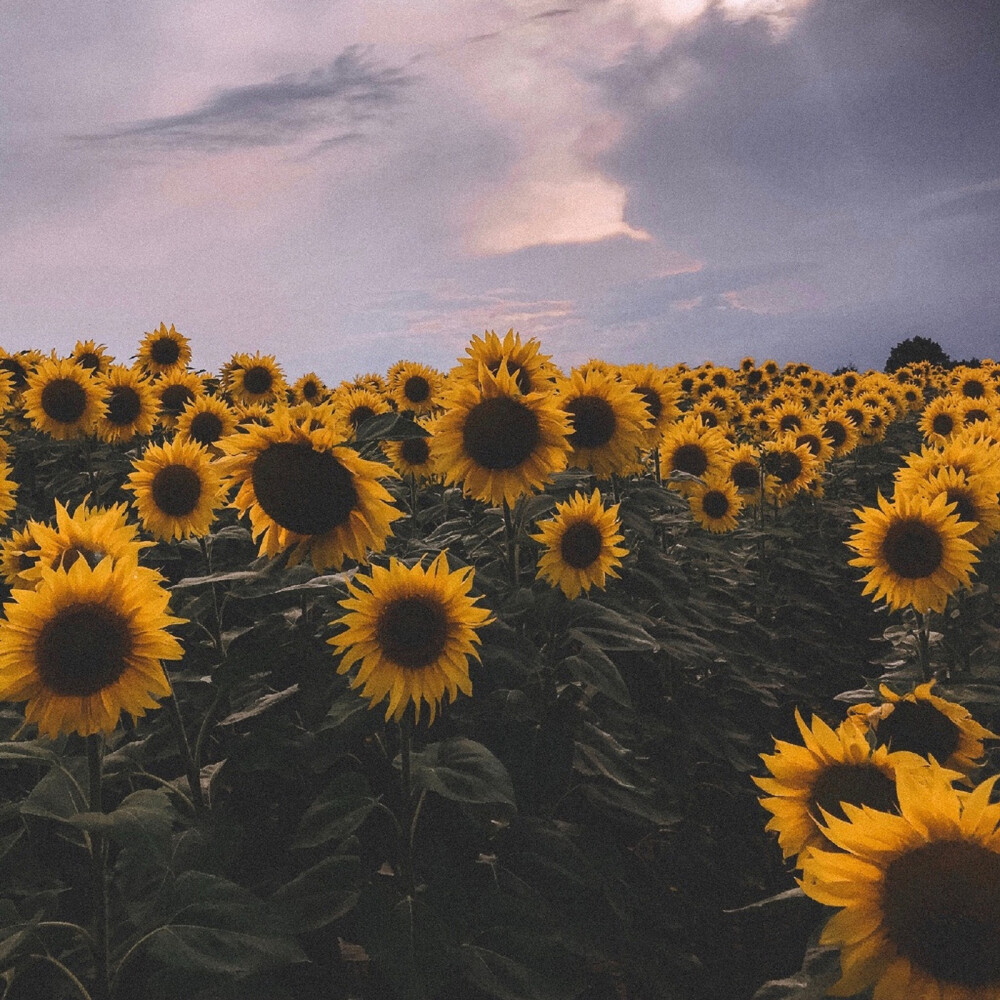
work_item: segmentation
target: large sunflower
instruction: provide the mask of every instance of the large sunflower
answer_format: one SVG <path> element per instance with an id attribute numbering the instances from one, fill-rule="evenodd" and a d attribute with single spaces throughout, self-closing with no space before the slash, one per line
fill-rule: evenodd
<path id="1" fill-rule="evenodd" d="M 0 462 L 0 525 L 4 524 L 17 505 L 16 496 L 18 485 L 11 477 L 12 470 L 6 462 Z"/>
<path id="2" fill-rule="evenodd" d="M 964 537 L 977 548 L 984 548 L 1000 530 L 1000 504 L 995 490 L 976 475 L 945 468 L 938 471 L 916 487 L 916 492 L 931 499 L 943 492 L 949 505 L 955 504 L 954 512 L 962 522 L 971 522 L 975 526 Z"/>
<path id="3" fill-rule="evenodd" d="M 446 400 L 446 410 L 436 424 L 436 467 L 448 483 L 461 483 L 465 494 L 491 504 L 514 503 L 518 497 L 542 486 L 556 473 L 565 469 L 570 446 L 568 442 L 569 420 L 549 392 L 521 392 L 513 375 L 502 366 L 495 376 L 483 366 L 476 381 L 457 380 Z"/>
<path id="4" fill-rule="evenodd" d="M 349 612 L 330 625 L 342 624 L 345 630 L 327 641 L 342 655 L 337 670 L 342 674 L 361 664 L 351 684 L 373 707 L 388 697 L 385 718 L 399 721 L 412 701 L 418 722 L 423 701 L 427 703 L 432 723 L 445 695 L 453 702 L 459 691 L 470 696 L 472 691 L 468 662 L 470 656 L 480 659 L 474 646 L 480 642 L 476 629 L 493 621 L 490 611 L 475 605 L 478 598 L 470 596 L 473 567 L 450 571 L 443 551 L 425 568 L 419 563 L 410 568 L 393 558 L 387 567 L 372 566 L 370 575 L 356 575 L 348 585 L 350 596 L 339 603 Z"/>
<path id="5" fill-rule="evenodd" d="M 192 356 L 189 339 L 177 331 L 172 323 L 169 330 L 162 321 L 157 330 L 145 333 L 137 352 L 137 363 L 151 375 L 159 375 L 185 369 L 190 361 Z"/>
<path id="6" fill-rule="evenodd" d="M 726 533 L 736 529 L 738 523 L 737 518 L 744 504 L 737 486 L 727 477 L 717 474 L 694 486 L 688 494 L 688 500 L 693 516 L 701 527 L 713 533 Z"/>
<path id="7" fill-rule="evenodd" d="M 771 776 L 751 778 L 769 797 L 761 799 L 761 805 L 773 815 L 765 829 L 777 833 L 779 846 L 787 859 L 817 847 L 831 847 L 825 835 L 825 814 L 843 816 L 844 802 L 888 810 L 896 805 L 895 781 L 899 768 L 926 766 L 926 762 L 911 753 L 892 752 L 886 747 L 871 748 L 865 737 L 864 727 L 849 720 L 834 730 L 816 715 L 808 727 L 796 708 L 795 717 L 803 741 L 801 745 L 781 740 L 775 740 L 775 753 L 760 755 Z"/>
<path id="8" fill-rule="evenodd" d="M 828 817 L 826 837 L 845 854 L 813 849 L 804 860 L 802 886 L 807 895 L 825 905 L 840 908 L 823 929 L 821 943 L 840 947 L 841 978 L 829 992 L 838 996 L 853 996 L 875 983 L 876 1000 L 995 1000 L 1000 994 L 1000 805 L 989 803 L 996 777 L 967 792 L 952 788 L 947 772 L 931 768 L 900 771 L 896 778 L 900 815 L 846 804 L 843 817 Z"/>
<path id="9" fill-rule="evenodd" d="M 130 474 L 126 488 L 134 494 L 136 510 L 143 525 L 157 539 L 168 541 L 209 534 L 216 510 L 226 501 L 220 472 L 207 449 L 196 442 L 184 439 L 176 439 L 161 445 L 151 445 L 132 463 L 135 471 Z"/>
<path id="10" fill-rule="evenodd" d="M 864 594 L 873 594 L 873 600 L 885 600 L 893 609 L 912 605 L 919 612 L 930 610 L 943 611 L 949 596 L 958 589 L 970 585 L 973 566 L 978 560 L 975 547 L 963 537 L 974 527 L 949 512 L 946 496 L 942 494 L 929 501 L 926 497 L 900 495 L 891 503 L 879 494 L 878 507 L 855 510 L 860 520 L 855 526 L 855 535 L 846 543 L 859 554 L 849 564 L 866 569 Z"/>
<path id="11" fill-rule="evenodd" d="M 97 433 L 100 439 L 110 444 L 125 444 L 137 436 L 149 435 L 155 424 L 158 404 L 149 381 L 138 368 L 132 368 L 122 365 L 112 365 L 104 378 L 103 387 L 105 410 L 97 425 Z"/>
<path id="12" fill-rule="evenodd" d="M 617 570 L 629 550 L 620 545 L 623 541 L 618 516 L 619 504 L 605 508 L 600 492 L 595 490 L 588 499 L 579 491 L 563 503 L 557 503 L 555 517 L 537 525 L 539 532 L 531 537 L 545 547 L 538 561 L 538 576 L 555 587 L 559 587 L 568 598 L 574 599 L 593 586 L 603 589 L 608 576 L 618 578 Z"/>
<path id="13" fill-rule="evenodd" d="M 239 404 L 270 403 L 284 400 L 287 386 L 281 369 L 273 355 L 262 355 L 258 352 L 252 355 L 242 353 L 234 356 L 230 375 L 229 390 L 233 399 Z"/>
<path id="14" fill-rule="evenodd" d="M 136 718 L 157 705 L 156 698 L 168 696 L 171 690 L 160 661 L 181 659 L 184 650 L 166 628 L 184 621 L 167 614 L 169 595 L 154 571 L 140 567 L 132 560 L 103 559 L 93 569 L 85 559 L 77 559 L 69 569 L 47 570 L 35 590 L 13 590 L 13 601 L 4 606 L 6 621 L 0 632 L 0 700 L 27 701 L 25 715 L 48 737 L 74 732 L 84 735 L 115 730 L 122 710 Z"/>
<path id="15" fill-rule="evenodd" d="M 905 750 L 925 757 L 932 757 L 943 766 L 968 775 L 980 766 L 985 755 L 984 740 L 1000 738 L 974 720 L 969 711 L 962 705 L 932 694 L 933 681 L 929 681 L 900 696 L 885 684 L 880 685 L 879 692 L 884 700 L 879 706 L 866 703 L 854 705 L 850 710 L 851 716 L 864 722 L 873 731 L 876 742 L 895 750 Z"/>
<path id="16" fill-rule="evenodd" d="M 559 389 L 559 406 L 569 415 L 570 427 L 569 443 L 572 449 L 568 465 L 591 470 L 600 479 L 607 479 L 613 474 L 625 475 L 641 470 L 640 452 L 645 447 L 653 422 L 643 395 L 633 392 L 631 383 L 619 381 L 612 375 L 591 370 L 586 376 L 576 372 Z"/>
<path id="17" fill-rule="evenodd" d="M 336 433 L 325 426 L 315 427 L 306 421 L 292 421 L 286 409 L 275 410 L 270 427 L 248 425 L 244 430 L 225 439 L 219 444 L 228 457 L 221 460 L 226 474 L 239 488 L 232 506 L 250 517 L 254 538 L 260 538 L 260 554 L 273 557 L 288 549 L 292 565 L 309 554 L 317 572 L 332 566 L 339 569 L 347 558 L 364 561 L 368 552 L 384 549 L 393 521 L 405 515 L 391 505 L 391 495 L 377 480 L 397 474 L 386 465 L 361 459 L 352 449 L 337 446 Z"/>
<path id="18" fill-rule="evenodd" d="M 101 384 L 90 372 L 68 359 L 50 359 L 41 362 L 28 377 L 27 387 L 23 393 L 27 419 L 38 429 L 59 440 L 66 440 L 91 434 L 104 410 Z"/>
<path id="19" fill-rule="evenodd" d="M 417 415 L 429 414 L 439 404 L 444 381 L 441 373 L 430 367 L 415 362 L 400 361 L 391 368 L 387 374 L 388 393 L 400 411 L 410 410 Z"/>
<path id="20" fill-rule="evenodd" d="M 684 417 L 668 428 L 659 446 L 662 477 L 670 488 L 686 493 L 696 484 L 689 478 L 670 478 L 676 473 L 682 473 L 689 477 L 703 478 L 712 474 L 725 472 L 727 456 L 730 450 L 730 443 L 719 429 L 706 427 L 696 416 L 689 415 Z"/>
<path id="21" fill-rule="evenodd" d="M 650 364 L 633 364 L 622 367 L 622 376 L 632 384 L 632 391 L 642 399 L 649 412 L 651 423 L 648 433 L 647 446 L 652 448 L 658 445 L 666 427 L 679 416 L 677 401 L 678 394 L 675 382 L 667 369 Z"/>

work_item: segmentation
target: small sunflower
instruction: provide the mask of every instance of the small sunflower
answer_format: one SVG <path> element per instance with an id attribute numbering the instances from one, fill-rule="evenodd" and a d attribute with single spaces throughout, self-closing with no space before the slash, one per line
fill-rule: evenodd
<path id="1" fill-rule="evenodd" d="M 949 513 L 946 496 L 940 494 L 932 501 L 920 496 L 897 495 L 895 502 L 889 502 L 879 493 L 878 508 L 865 508 L 854 511 L 860 520 L 855 526 L 855 535 L 846 543 L 859 555 L 848 564 L 866 569 L 864 594 L 873 594 L 873 600 L 884 600 L 895 610 L 911 605 L 919 612 L 944 610 L 948 597 L 959 588 L 970 586 L 973 567 L 978 560 L 975 547 L 963 537 L 974 527 Z"/>
<path id="2" fill-rule="evenodd" d="M 555 473 L 565 470 L 570 446 L 568 442 L 569 420 L 549 392 L 521 392 L 513 375 L 502 366 L 494 376 L 483 366 L 476 381 L 456 381 L 445 400 L 445 411 L 436 424 L 437 468 L 447 483 L 461 483 L 464 494 L 495 505 L 505 502 L 512 504 L 521 496 L 542 487 Z"/>
<path id="3" fill-rule="evenodd" d="M 434 450 L 435 446 L 435 426 L 433 422 L 425 426 L 430 435 L 426 437 L 416 437 L 393 441 L 385 441 L 381 443 L 382 450 L 396 471 L 402 476 L 411 475 L 418 481 L 429 479 L 435 474 Z"/>
<path id="4" fill-rule="evenodd" d="M 762 471 L 759 448 L 747 442 L 733 447 L 727 457 L 728 477 L 738 491 L 744 505 L 759 505 L 762 495 Z"/>
<path id="5" fill-rule="evenodd" d="M 138 368 L 132 368 L 122 365 L 112 365 L 104 377 L 103 394 L 105 413 L 97 423 L 97 436 L 107 444 L 126 444 L 136 437 L 150 434 L 155 424 L 158 404 L 150 382 Z"/>
<path id="6" fill-rule="evenodd" d="M 738 526 L 737 517 L 743 507 L 743 502 L 735 483 L 722 475 L 707 477 L 703 484 L 696 484 L 688 494 L 688 501 L 694 517 L 701 527 L 713 533 L 728 533 Z"/>
<path id="7" fill-rule="evenodd" d="M 650 428 L 647 434 L 647 447 L 653 448 L 657 446 L 667 426 L 679 417 L 677 401 L 678 395 L 675 383 L 668 370 L 651 364 L 632 364 L 622 368 L 622 376 L 631 383 L 632 392 L 640 396 L 647 408 L 651 422 Z"/>
<path id="8" fill-rule="evenodd" d="M 817 418 L 820 422 L 822 435 L 830 441 L 834 458 L 839 458 L 849 453 L 857 447 L 860 441 L 860 436 L 854 423 L 847 416 L 844 408 L 835 404 L 826 406 L 818 412 Z"/>
<path id="9" fill-rule="evenodd" d="M 72 514 L 60 501 L 55 500 L 55 525 L 30 520 L 24 528 L 34 544 L 24 552 L 30 557 L 30 563 L 22 562 L 18 570 L 19 580 L 27 587 L 35 587 L 46 571 L 52 569 L 68 569 L 77 561 L 81 559 L 93 567 L 104 559 L 137 561 L 142 550 L 153 543 L 139 540 L 136 525 L 127 521 L 128 509 L 124 503 L 108 507 L 91 507 L 85 502 L 78 505 Z"/>
<path id="10" fill-rule="evenodd" d="M 152 391 L 159 404 L 158 419 L 161 426 L 167 430 L 172 430 L 177 426 L 178 418 L 185 407 L 206 394 L 204 379 L 196 372 L 179 370 L 157 377 L 152 384 Z"/>
<path id="11" fill-rule="evenodd" d="M 329 394 L 328 388 L 316 373 L 310 372 L 303 375 L 292 385 L 291 390 L 293 398 L 296 402 L 307 403 L 311 405 L 319 405 Z"/>
<path id="12" fill-rule="evenodd" d="M 24 395 L 24 403 L 28 420 L 38 429 L 59 440 L 67 440 L 91 434 L 104 411 L 101 383 L 91 373 L 68 359 L 43 361 L 30 373 Z"/>
<path id="13" fill-rule="evenodd" d="M 348 558 L 363 562 L 368 552 L 383 550 L 393 521 L 405 515 L 391 505 L 391 496 L 378 479 L 397 475 L 389 466 L 361 459 L 352 449 L 338 446 L 334 430 L 291 420 L 287 410 L 274 410 L 272 426 L 247 425 L 245 432 L 231 435 L 219 444 L 228 457 L 221 460 L 225 474 L 239 489 L 232 506 L 250 518 L 254 539 L 260 538 L 260 554 L 272 557 L 289 550 L 289 563 L 294 565 L 309 554 L 315 569 L 340 568 Z"/>
<path id="14" fill-rule="evenodd" d="M 953 788 L 946 771 L 929 769 L 901 770 L 897 776 L 899 814 L 846 804 L 843 818 L 830 816 L 825 835 L 840 851 L 812 850 L 805 859 L 801 886 L 809 897 L 840 910 L 827 922 L 819 942 L 840 948 L 841 979 L 828 991 L 837 996 L 854 996 L 872 986 L 877 1000 L 995 1000 L 1000 991 L 1000 805 L 989 803 L 995 776 L 969 792 Z"/>
<path id="15" fill-rule="evenodd" d="M 726 457 L 731 447 L 729 442 L 718 428 L 708 428 L 695 416 L 687 415 L 668 428 L 660 444 L 661 475 L 666 482 L 675 473 L 683 473 L 689 476 L 701 478 L 717 473 L 725 473 Z M 685 493 L 694 486 L 690 479 L 676 479 L 667 483 L 670 488 Z"/>
<path id="16" fill-rule="evenodd" d="M 414 705 L 415 719 L 419 721 L 422 701 L 427 703 L 432 724 L 445 696 L 453 702 L 459 692 L 471 696 L 468 657 L 480 658 L 475 647 L 480 641 L 476 630 L 494 620 L 487 609 L 475 606 L 478 599 L 470 596 L 474 568 L 450 571 L 443 551 L 425 569 L 420 562 L 410 568 L 391 557 L 388 568 L 373 566 L 369 575 L 356 575 L 348 585 L 350 596 L 340 603 L 348 612 L 330 625 L 344 625 L 344 630 L 327 641 L 342 655 L 337 671 L 343 674 L 359 663 L 358 672 L 351 683 L 373 707 L 388 698 L 385 718 L 400 722 L 410 702 Z"/>
<path id="17" fill-rule="evenodd" d="M 851 716 L 860 720 L 873 732 L 877 744 L 887 746 L 891 749 L 908 751 L 926 758 L 933 757 L 940 765 L 968 776 L 981 765 L 985 754 L 984 740 L 1000 738 L 976 722 L 966 707 L 933 694 L 934 680 L 919 685 L 909 692 L 900 696 L 883 683 L 878 689 L 884 701 L 878 706 L 867 703 L 854 705 L 849 711 Z"/>
<path id="18" fill-rule="evenodd" d="M 252 355 L 242 353 L 234 357 L 232 370 L 230 374 L 229 392 L 236 402 L 242 404 L 264 403 L 268 404 L 284 400 L 286 384 L 283 374 L 273 355 L 262 355 L 258 352 Z"/>
<path id="19" fill-rule="evenodd" d="M 10 353 L 0 347 L 0 371 L 9 375 L 13 393 L 20 393 L 26 388 L 29 374 L 43 359 L 43 355 L 39 351 Z"/>
<path id="20" fill-rule="evenodd" d="M 151 375 L 160 375 L 184 370 L 190 362 L 192 356 L 189 339 L 177 331 L 172 323 L 169 330 L 162 321 L 158 329 L 144 334 L 137 353 L 137 363 Z"/>
<path id="21" fill-rule="evenodd" d="M 126 487 L 135 496 L 135 506 L 143 526 L 156 538 L 166 541 L 203 536 L 209 533 L 216 511 L 226 502 L 221 475 L 208 450 L 194 441 L 177 439 L 161 445 L 150 445 L 135 462 Z"/>
<path id="22" fill-rule="evenodd" d="M 807 443 L 798 443 L 796 432 L 786 432 L 763 444 L 762 462 L 768 477 L 765 493 L 780 505 L 787 503 L 797 493 L 805 489 L 819 474 L 822 468 Z"/>
<path id="23" fill-rule="evenodd" d="M 31 521 L 23 528 L 15 530 L 0 543 L 0 573 L 10 589 L 30 589 L 34 587 L 34 582 L 22 575 L 26 571 L 30 571 L 38 562 L 38 548 L 31 531 Z"/>
<path id="24" fill-rule="evenodd" d="M 87 370 L 106 375 L 114 359 L 107 352 L 107 347 L 103 344 L 97 344 L 93 339 L 84 341 L 77 341 L 70 355 L 71 360 Z"/>
<path id="25" fill-rule="evenodd" d="M 820 467 L 825 466 L 834 456 L 832 443 L 824 433 L 823 421 L 812 415 L 807 415 L 801 425 L 793 434 L 797 445 L 805 444 Z"/>
<path id="26" fill-rule="evenodd" d="M 497 376 L 502 368 L 515 379 L 515 386 L 523 394 L 550 392 L 561 374 L 548 355 L 540 353 L 540 342 L 534 337 L 522 342 L 521 336 L 510 329 L 502 340 L 494 331 L 486 331 L 483 337 L 474 336 L 466 352 L 470 357 L 461 359 L 450 375 L 450 379 L 475 381 L 480 379 L 480 365 L 493 376 Z"/>
<path id="27" fill-rule="evenodd" d="M 11 512 L 17 507 L 16 495 L 18 484 L 11 478 L 12 470 L 6 462 L 0 462 L 0 525 L 4 524 L 9 519 Z"/>
<path id="28" fill-rule="evenodd" d="M 0 634 L 0 700 L 26 702 L 26 721 L 37 723 L 41 733 L 55 739 L 60 733 L 110 733 L 117 727 L 122 710 L 136 718 L 157 705 L 156 699 L 170 695 L 170 686 L 160 661 L 181 659 L 184 650 L 166 628 L 184 621 L 167 614 L 169 595 L 154 571 L 139 567 L 135 561 L 105 559 L 93 567 L 80 558 L 68 569 L 46 570 L 35 590 L 14 590 L 13 601 L 5 605 L 6 620 Z"/>
<path id="29" fill-rule="evenodd" d="M 213 448 L 222 439 L 236 430 L 238 418 L 233 409 L 219 396 L 203 395 L 188 402 L 177 419 L 176 430 L 176 439 L 192 441 L 206 448 Z"/>
<path id="30" fill-rule="evenodd" d="M 388 392 L 400 411 L 408 410 L 419 416 L 430 413 L 440 402 L 443 385 L 443 378 L 441 373 L 430 367 L 415 362 L 400 361 L 390 369 L 387 375 Z"/>
<path id="31" fill-rule="evenodd" d="M 617 381 L 613 376 L 591 371 L 585 376 L 575 372 L 560 389 L 559 406 L 569 417 L 570 428 L 569 441 L 572 451 L 569 457 L 569 466 L 591 470 L 600 479 L 607 479 L 613 474 L 626 475 L 641 470 L 640 454 L 645 445 L 653 423 L 643 396 L 632 391 L 631 383 Z"/>
<path id="32" fill-rule="evenodd" d="M 771 776 L 751 778 L 769 797 L 761 800 L 761 804 L 772 816 L 765 829 L 776 832 L 784 858 L 801 857 L 811 849 L 832 846 L 824 834 L 829 816 L 844 816 L 844 803 L 888 810 L 897 804 L 895 782 L 899 769 L 926 766 L 926 762 L 911 754 L 870 747 L 863 727 L 850 721 L 841 724 L 835 732 L 817 715 L 808 727 L 796 708 L 795 717 L 803 741 L 802 745 L 776 739 L 774 755 L 760 755 Z"/>
<path id="33" fill-rule="evenodd" d="M 360 427 L 366 420 L 390 411 L 390 406 L 382 395 L 366 388 L 348 388 L 336 390 L 331 399 L 331 404 L 337 421 L 339 438 L 345 441 L 352 440 Z"/>
<path id="34" fill-rule="evenodd" d="M 559 587 L 570 600 L 594 586 L 604 590 L 607 576 L 618 578 L 617 570 L 629 550 L 620 545 L 623 541 L 618 516 L 619 504 L 605 508 L 600 492 L 595 490 L 588 499 L 579 491 L 563 503 L 557 503 L 555 517 L 537 525 L 539 532 L 531 537 L 546 547 L 538 560 L 538 576 L 554 587 Z"/>

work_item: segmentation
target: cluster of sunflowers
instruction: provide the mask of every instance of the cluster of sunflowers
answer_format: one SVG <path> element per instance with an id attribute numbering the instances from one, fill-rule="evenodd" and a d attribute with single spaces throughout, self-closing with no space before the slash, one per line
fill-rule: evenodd
<path id="1" fill-rule="evenodd" d="M 850 564 L 867 569 L 865 593 L 895 609 L 910 609 L 918 624 L 915 637 L 924 681 L 902 696 L 884 683 L 879 686 L 880 702 L 854 704 L 836 731 L 816 716 L 809 725 L 796 713 L 802 744 L 776 740 L 775 753 L 762 756 L 770 776 L 753 779 L 767 795 L 762 801 L 785 858 L 794 858 L 805 894 L 840 911 L 826 923 L 820 942 L 840 948 L 842 974 L 831 993 L 848 997 L 873 986 L 876 1000 L 940 997 L 944 1000 L 986 1000 L 1000 995 L 1000 805 L 990 801 L 997 776 L 984 778 L 985 740 L 1000 738 L 979 724 L 962 705 L 935 695 L 927 651 L 930 615 L 945 612 L 949 598 L 970 587 L 975 563 L 1000 530 L 1000 429 L 995 365 L 932 373 L 938 394 L 918 416 L 925 443 L 920 452 L 908 455 L 897 472 L 892 500 L 879 496 L 877 508 L 862 508 L 849 545 L 858 555 Z"/>

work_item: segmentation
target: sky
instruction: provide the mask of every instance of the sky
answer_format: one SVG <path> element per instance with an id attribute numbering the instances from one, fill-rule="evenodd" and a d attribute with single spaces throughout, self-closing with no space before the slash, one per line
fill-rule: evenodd
<path id="1" fill-rule="evenodd" d="M 331 383 L 409 359 L 447 370 L 486 329 L 532 337 L 564 368 L 586 361 L 737 364 L 742 357 L 881 369 L 892 346 L 909 336 L 930 336 L 955 359 L 1000 355 L 1000 3 L 979 0 L 4 0 L 0 41 L 0 347 L 70 351 L 78 340 L 92 338 L 125 361 L 146 333 L 166 321 L 192 340 L 194 366 L 215 371 L 236 351 L 273 353 L 290 379 L 312 370 Z"/>

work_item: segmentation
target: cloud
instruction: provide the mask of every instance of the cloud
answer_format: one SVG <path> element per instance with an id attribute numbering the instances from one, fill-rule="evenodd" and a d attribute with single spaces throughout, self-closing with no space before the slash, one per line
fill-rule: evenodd
<path id="1" fill-rule="evenodd" d="M 382 66 L 355 45 L 342 51 L 329 65 L 301 74 L 284 74 L 266 82 L 222 89 L 194 110 L 145 120 L 100 133 L 71 137 L 92 142 L 140 145 L 173 149 L 202 149 L 250 148 L 283 146 L 334 127 L 338 133 L 320 140 L 321 146 L 356 138 L 358 129 L 342 132 L 343 123 L 363 123 L 384 114 L 398 104 L 416 78 L 397 67 Z"/>

